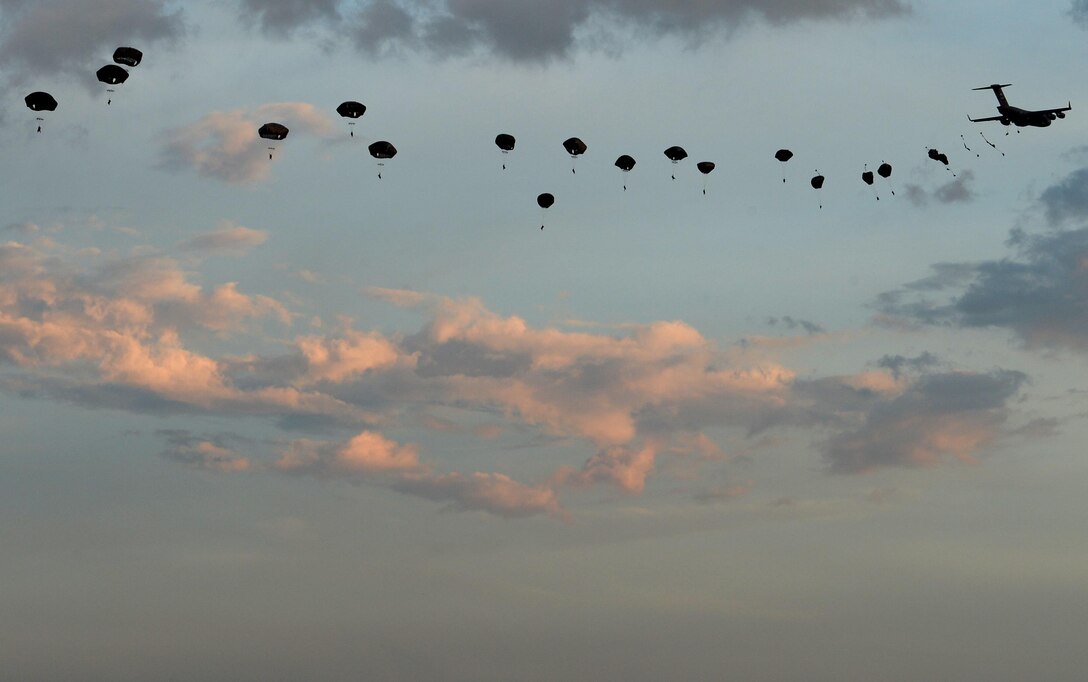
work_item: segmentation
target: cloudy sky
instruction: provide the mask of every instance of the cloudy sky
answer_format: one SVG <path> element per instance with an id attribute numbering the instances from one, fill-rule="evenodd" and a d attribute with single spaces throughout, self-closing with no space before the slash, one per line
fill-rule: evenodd
<path id="1" fill-rule="evenodd" d="M 663 680 L 1080 680 L 1088 660 L 1088 558 L 1085 442 L 1088 430 L 1088 90 L 1077 68 L 1088 56 L 1088 3 L 907 0 L 196 0 L 0 0 L 0 493 L 0 677 L 23 680 Z M 993 82 L 1023 108 L 1074 107 L 1046 130 L 967 122 L 994 113 Z M 93 75 L 121 44 L 143 49 L 144 61 L 111 93 Z M 42 89 L 59 100 L 56 112 L 30 112 L 22 97 Z M 257 138 L 257 127 L 273 120 L 291 128 L 279 143 Z M 366 145 L 391 140 L 400 153 L 379 167 Z M 346 99 L 368 106 L 352 127 L 334 111 Z M 895 170 L 869 188 L 859 178 L 885 161 Z M 560 145 L 574 135 L 589 147 L 576 161 Z M 505 157 L 492 142 L 501 131 L 518 139 Z M 673 166 L 661 151 L 681 144 L 690 157 Z M 612 164 L 621 153 L 638 160 L 628 175 Z M 926 157 L 931 147 L 948 154 L 948 167 Z M 557 198 L 546 212 L 534 200 L 543 191 Z"/>

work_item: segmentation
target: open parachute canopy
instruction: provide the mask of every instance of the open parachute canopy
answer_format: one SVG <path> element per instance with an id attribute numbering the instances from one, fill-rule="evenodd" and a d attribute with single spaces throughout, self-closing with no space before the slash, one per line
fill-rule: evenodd
<path id="1" fill-rule="evenodd" d="M 355 101 L 344 101 L 336 109 L 337 113 L 342 117 L 355 119 L 360 117 L 366 112 L 366 107 L 362 103 Z"/>
<path id="2" fill-rule="evenodd" d="M 824 183 L 825 179 L 823 175 L 817 174 L 811 178 L 810 182 L 811 186 L 815 189 L 821 189 Z"/>
<path id="3" fill-rule="evenodd" d="M 793 152 L 788 149 L 783 148 L 778 150 L 774 155 L 777 160 L 781 162 L 788 162 L 793 156 Z"/>
<path id="4" fill-rule="evenodd" d="M 108 64 L 99 69 L 96 73 L 97 79 L 102 82 L 107 84 L 114 85 L 125 82 L 129 76 L 128 72 L 122 67 L 115 64 Z"/>
<path id="5" fill-rule="evenodd" d="M 705 161 L 697 163 L 697 168 L 701 173 L 705 175 L 711 173 L 715 169 L 716 165 L 714 162 Z"/>
<path id="6" fill-rule="evenodd" d="M 282 140 L 288 135 L 289 129 L 280 123 L 270 122 L 263 125 L 258 129 L 258 133 L 261 138 L 275 140 Z"/>
<path id="7" fill-rule="evenodd" d="M 579 137 L 571 137 L 563 142 L 563 146 L 568 153 L 573 157 L 583 154 L 587 150 L 587 146 Z"/>
<path id="8" fill-rule="evenodd" d="M 371 156 L 377 159 L 391 159 L 397 154 L 397 150 L 394 145 L 387 141 L 377 141 L 368 146 L 368 150 Z"/>
<path id="9" fill-rule="evenodd" d="M 891 164 L 884 162 L 878 167 L 877 172 L 881 177 L 885 178 L 889 178 L 892 173 L 892 168 Z"/>
<path id="10" fill-rule="evenodd" d="M 113 55 L 114 62 L 131 67 L 139 65 L 142 60 L 143 54 L 140 50 L 132 47 L 125 47 L 123 46 L 116 49 Z"/>
<path id="11" fill-rule="evenodd" d="M 872 171 L 867 170 L 862 173 L 862 180 L 868 185 L 873 185 L 874 181 L 874 175 Z"/>
<path id="12" fill-rule="evenodd" d="M 615 166 L 626 172 L 630 171 L 636 164 L 635 158 L 625 154 L 618 157 L 615 162 Z"/>
<path id="13" fill-rule="evenodd" d="M 54 111 L 58 105 L 57 101 L 48 93 L 39 91 L 28 94 L 25 98 L 26 107 L 34 111 Z"/>
<path id="14" fill-rule="evenodd" d="M 496 146 L 503 152 L 507 152 L 512 151 L 515 147 L 516 140 L 515 140 L 514 136 L 506 133 L 501 133 L 496 136 L 495 141 Z"/>
<path id="15" fill-rule="evenodd" d="M 543 209 L 546 209 L 553 205 L 555 200 L 554 196 L 550 193 L 542 193 L 538 195 L 537 200 L 538 205 Z"/>
<path id="16" fill-rule="evenodd" d="M 664 150 L 664 155 L 674 163 L 676 163 L 684 159 L 688 156 L 686 151 L 681 146 L 672 146 Z"/>

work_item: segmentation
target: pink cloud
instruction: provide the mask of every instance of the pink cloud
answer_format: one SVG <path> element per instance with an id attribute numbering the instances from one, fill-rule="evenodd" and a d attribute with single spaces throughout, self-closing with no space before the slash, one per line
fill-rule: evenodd
<path id="1" fill-rule="evenodd" d="M 290 140 L 302 134 L 325 136 L 333 134 L 335 127 L 330 117 L 321 110 L 308 103 L 296 102 L 268 103 L 251 110 L 235 110 L 227 112 L 212 112 L 193 124 L 168 131 L 167 140 L 161 151 L 162 166 L 173 169 L 191 168 L 199 174 L 232 183 L 253 183 L 265 179 L 271 170 L 271 164 L 265 149 L 268 141 L 260 138 L 257 133 L 258 128 L 265 123 L 274 121 L 286 125 L 290 131 L 288 139 L 274 144 L 282 151 L 290 147 Z"/>

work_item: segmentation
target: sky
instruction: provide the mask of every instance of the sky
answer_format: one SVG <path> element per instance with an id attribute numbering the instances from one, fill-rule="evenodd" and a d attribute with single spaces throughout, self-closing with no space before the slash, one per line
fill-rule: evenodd
<path id="1" fill-rule="evenodd" d="M 1084 533 L 1088 391 L 1088 89 L 1075 67 L 1088 59 L 1088 2 L 885 0 L 265 0 L 0 0 L 0 623 L 0 678 L 26 680 L 793 680 L 1080 680 L 1088 663 L 1088 542 Z M 1047 129 L 967 121 L 996 113 L 989 83 L 1004 83 L 1014 106 L 1073 109 Z M 120 45 L 141 48 L 145 58 L 112 93 L 93 76 Z M 31 112 L 22 98 L 40 89 L 58 99 L 55 112 Z M 271 143 L 255 133 L 267 121 L 289 126 L 288 138 Z M 399 153 L 379 167 L 366 148 L 390 140 Z M 352 126 L 335 108 L 347 99 L 368 107 Z M 894 173 L 866 187 L 859 176 L 886 161 Z M 588 150 L 572 160 L 561 143 L 575 135 Z M 661 152 L 675 144 L 690 155 L 674 166 Z M 505 156 L 492 141 L 502 132 L 518 140 Z M 623 153 L 638 161 L 626 175 L 612 164 Z"/>

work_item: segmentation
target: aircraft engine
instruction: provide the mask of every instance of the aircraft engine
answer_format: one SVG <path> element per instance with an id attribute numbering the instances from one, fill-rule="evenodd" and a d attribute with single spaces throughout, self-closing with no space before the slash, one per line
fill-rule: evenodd
<path id="1" fill-rule="evenodd" d="M 1065 117 L 1065 113 L 1063 112 L 1056 112 L 1056 114 L 1057 118 L 1062 119 L 1066 118 Z"/>
<path id="2" fill-rule="evenodd" d="M 1057 114 L 1054 112 L 1053 112 L 1049 114 L 1049 118 L 1050 120 L 1054 120 L 1057 118 Z"/>

